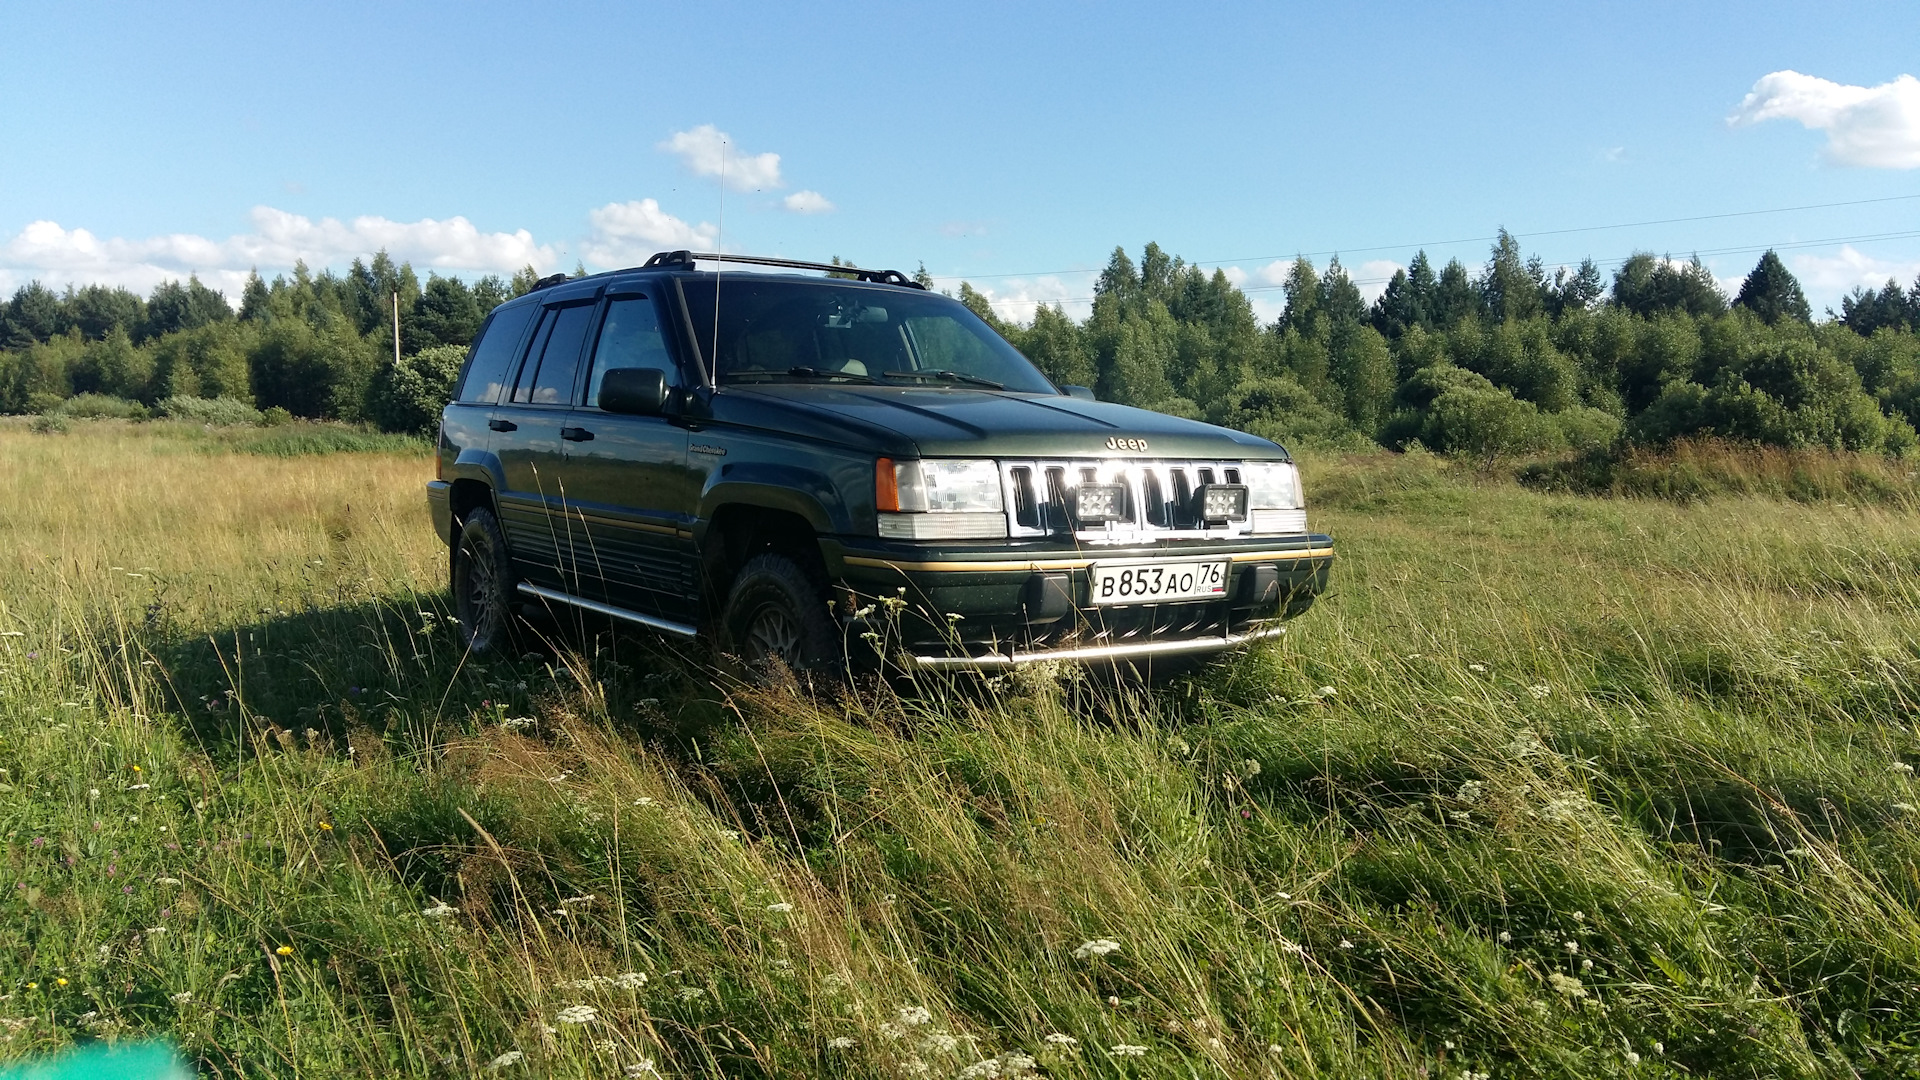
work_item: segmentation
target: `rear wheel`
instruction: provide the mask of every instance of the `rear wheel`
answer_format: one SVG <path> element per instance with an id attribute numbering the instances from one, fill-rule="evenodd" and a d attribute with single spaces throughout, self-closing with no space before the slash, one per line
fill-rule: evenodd
<path id="1" fill-rule="evenodd" d="M 786 555 L 767 553 L 750 559 L 735 578 L 721 619 L 726 648 L 754 667 L 766 667 L 776 660 L 797 672 L 825 671 L 838 667 L 843 657 L 837 623 L 830 617 L 827 594 L 823 586 L 797 562 Z"/>
<path id="2" fill-rule="evenodd" d="M 512 652 L 516 628 L 513 607 L 516 585 L 504 536 L 491 510 L 480 508 L 470 511 L 463 520 L 450 561 L 450 586 L 462 636 L 471 652 L 481 655 L 500 655 Z"/>

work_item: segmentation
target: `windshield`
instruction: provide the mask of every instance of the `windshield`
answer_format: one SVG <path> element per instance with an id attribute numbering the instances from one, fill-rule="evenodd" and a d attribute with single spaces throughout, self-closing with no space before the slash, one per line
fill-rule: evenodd
<path id="1" fill-rule="evenodd" d="M 877 287 L 825 278 L 819 282 L 770 279 L 749 274 L 729 274 L 719 283 L 718 344 L 715 348 L 714 278 L 682 281 L 692 323 L 719 385 L 779 382 L 825 381 L 846 384 L 950 386 L 1048 394 L 1059 392 L 1030 362 L 974 314 L 948 297 L 895 287 Z"/>

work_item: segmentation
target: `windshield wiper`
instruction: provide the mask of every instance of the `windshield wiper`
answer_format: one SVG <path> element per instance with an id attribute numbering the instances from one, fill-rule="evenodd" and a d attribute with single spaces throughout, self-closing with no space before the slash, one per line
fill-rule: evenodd
<path id="1" fill-rule="evenodd" d="M 926 379 L 975 385 L 997 390 L 1003 390 L 1005 384 L 984 378 L 950 370 L 923 370 L 919 371 L 887 371 L 883 373 L 886 377 L 908 379 Z"/>
<path id="2" fill-rule="evenodd" d="M 841 379 L 871 384 L 878 383 L 872 376 L 845 371 L 826 370 L 805 366 L 795 366 L 784 371 L 752 370 L 733 372 L 726 377 L 728 382 L 751 381 L 767 381 L 783 377 L 796 377 L 828 380 Z"/>

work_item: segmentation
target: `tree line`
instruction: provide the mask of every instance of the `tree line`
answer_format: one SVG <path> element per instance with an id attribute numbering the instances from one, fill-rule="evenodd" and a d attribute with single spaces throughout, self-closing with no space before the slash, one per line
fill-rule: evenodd
<path id="1" fill-rule="evenodd" d="M 1587 449 L 1705 435 L 1765 444 L 1906 453 L 1920 443 L 1920 284 L 1857 290 L 1816 321 L 1799 284 L 1772 250 L 1763 255 L 1730 299 L 1700 261 L 1634 254 L 1607 278 L 1591 260 L 1550 271 L 1503 230 L 1480 267 L 1452 260 L 1438 268 L 1419 251 L 1370 304 L 1336 257 L 1324 269 L 1301 257 L 1288 269 L 1282 315 L 1265 324 L 1222 271 L 1207 272 L 1149 243 L 1136 261 L 1118 247 L 1099 277 L 1090 317 L 1077 322 L 1056 306 L 1042 306 L 1026 325 L 1004 321 L 969 283 L 958 297 L 1058 382 L 1092 386 L 1100 398 L 1219 423 L 1292 443 L 1429 449 L 1485 457 L 1558 448 Z M 382 253 L 339 274 L 300 267 L 269 282 L 251 274 L 237 308 L 195 279 L 161 284 L 148 297 L 98 284 L 56 293 L 35 281 L 0 304 L 0 412 L 43 412 L 78 394 L 108 395 L 150 405 L 173 399 L 229 399 L 300 416 L 372 423 L 393 430 L 430 430 L 470 340 L 492 307 L 533 287 L 535 270 L 474 281 L 417 273 Z M 394 363 L 393 306 L 398 296 L 401 363 Z"/>
<path id="2" fill-rule="evenodd" d="M 1502 229 L 1485 264 L 1471 270 L 1456 259 L 1437 269 L 1422 251 L 1369 304 L 1336 257 L 1324 269 L 1301 257 L 1288 270 L 1283 314 L 1265 325 L 1221 270 L 1209 274 L 1149 243 L 1137 262 L 1117 248 L 1099 279 L 1090 317 L 1079 323 L 1046 306 L 1024 327 L 996 320 L 984 296 L 963 284 L 959 298 L 994 324 L 1056 381 L 1092 385 L 1101 398 L 1229 425 L 1286 442 L 1430 449 L 1487 457 L 1519 452 L 1660 443 L 1701 435 L 1765 444 L 1905 453 L 1915 447 L 1920 414 L 1920 285 L 1853 291 L 1839 316 L 1815 321 L 1801 287 L 1774 251 L 1763 255 L 1731 299 L 1701 262 L 1634 254 L 1607 279 L 1591 260 L 1550 272 Z"/>

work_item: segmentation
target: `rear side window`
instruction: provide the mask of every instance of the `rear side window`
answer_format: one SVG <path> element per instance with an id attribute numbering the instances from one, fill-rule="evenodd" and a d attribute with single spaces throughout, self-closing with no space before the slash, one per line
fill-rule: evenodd
<path id="1" fill-rule="evenodd" d="M 526 327 L 538 309 L 534 304 L 499 311 L 487 324 L 475 345 L 456 400 L 464 403 L 495 404 L 504 396 L 509 370 Z"/>
<path id="2" fill-rule="evenodd" d="M 537 358 L 530 356 L 513 397 L 513 401 L 537 404 L 571 404 L 582 349 L 590 326 L 594 305 L 589 303 L 551 311 L 535 343 L 539 352 Z"/>

